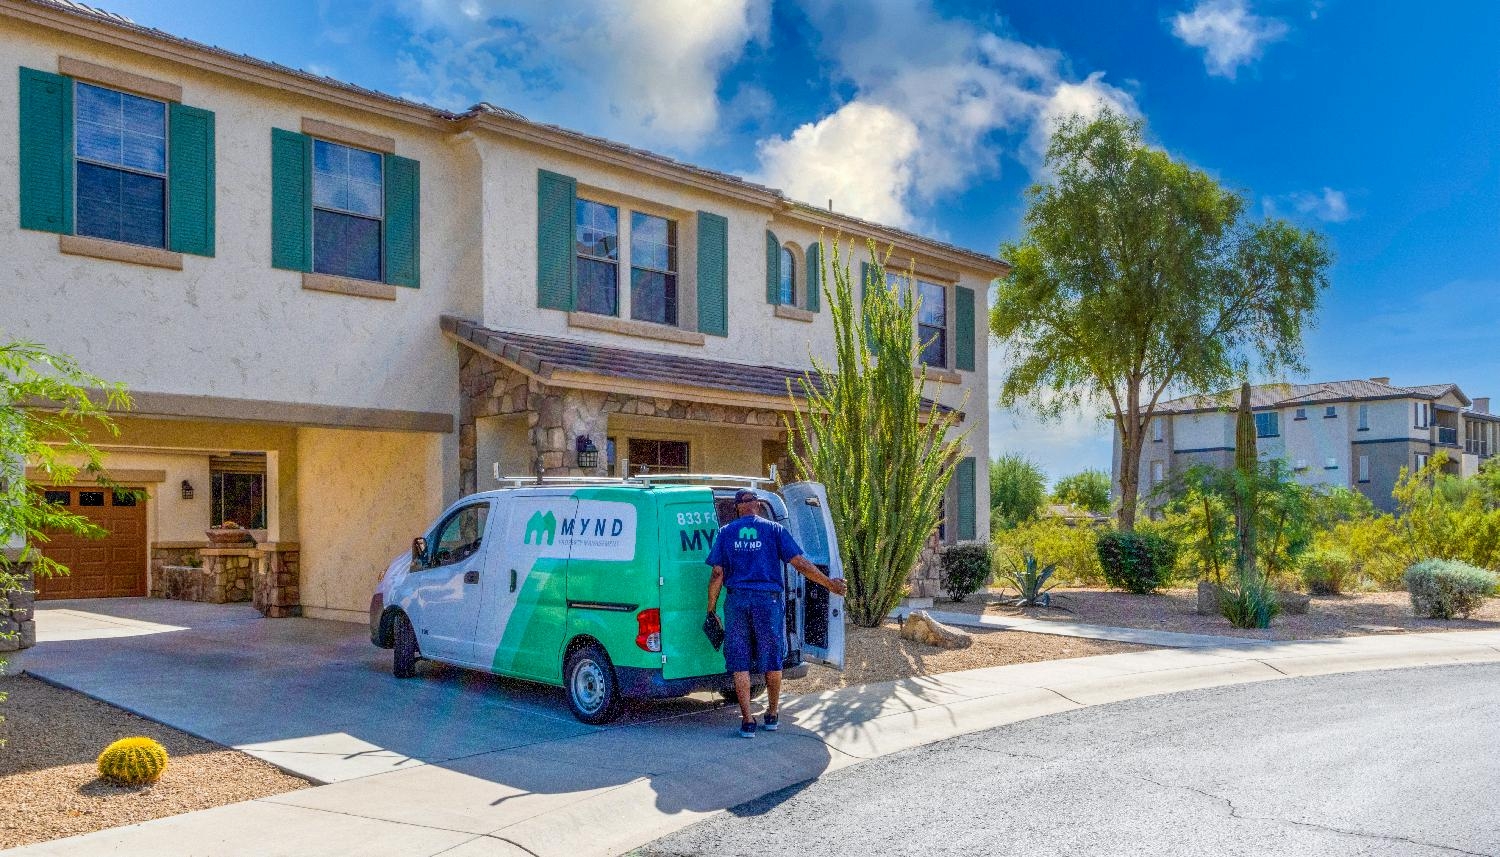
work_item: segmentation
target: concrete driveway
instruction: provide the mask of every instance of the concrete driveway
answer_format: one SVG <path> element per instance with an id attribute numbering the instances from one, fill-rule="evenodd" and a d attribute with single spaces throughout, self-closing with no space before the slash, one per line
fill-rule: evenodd
<path id="1" fill-rule="evenodd" d="M 390 674 L 390 652 L 371 646 L 365 626 L 320 619 L 266 620 L 247 605 L 213 605 L 154 599 L 128 598 L 49 602 L 39 608 L 39 646 L 23 654 L 21 664 L 27 672 L 224 745 L 233 746 L 318 783 L 332 783 L 431 763 L 448 763 L 488 753 L 522 748 L 718 710 L 722 705 L 710 695 L 633 707 L 621 720 L 601 729 L 580 723 L 570 713 L 562 690 L 427 663 L 416 679 L 398 680 Z M 725 714 L 725 733 L 738 719 Z"/>

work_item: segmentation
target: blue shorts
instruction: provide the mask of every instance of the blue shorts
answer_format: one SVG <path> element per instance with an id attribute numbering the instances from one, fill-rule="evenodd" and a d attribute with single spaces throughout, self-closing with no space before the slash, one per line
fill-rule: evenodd
<path id="1" fill-rule="evenodd" d="M 761 673 L 781 671 L 786 651 L 785 610 L 783 593 L 779 591 L 742 590 L 729 590 L 724 609 L 724 624 L 725 636 L 724 651 L 726 667 L 729 672 L 747 672 Z"/>

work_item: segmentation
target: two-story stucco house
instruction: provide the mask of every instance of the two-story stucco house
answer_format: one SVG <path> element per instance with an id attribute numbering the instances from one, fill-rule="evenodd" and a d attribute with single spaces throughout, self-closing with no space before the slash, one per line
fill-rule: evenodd
<path id="1" fill-rule="evenodd" d="M 1402 469 L 1420 469 L 1437 450 L 1448 451 L 1447 471 L 1464 477 L 1477 472 L 1481 463 L 1496 453 L 1500 435 L 1500 417 L 1490 413 L 1489 398 L 1470 399 L 1454 384 L 1394 386 L 1388 376 L 1367 379 L 1303 384 L 1272 384 L 1251 387 L 1251 399 L 1260 456 L 1284 459 L 1300 484 L 1350 488 L 1367 496 L 1380 510 L 1394 511 L 1391 494 Z M 1236 415 L 1225 398 L 1185 397 L 1159 404 L 1141 459 L 1140 483 L 1143 494 L 1197 463 L 1230 468 L 1234 461 Z M 1113 473 L 1118 486 L 1121 444 L 1115 436 Z"/>
<path id="2" fill-rule="evenodd" d="M 786 457 L 787 380 L 834 356 L 830 315 L 819 296 L 818 238 L 836 235 L 877 242 L 918 278 L 932 402 L 962 410 L 970 446 L 945 505 L 947 539 L 987 537 L 987 285 L 1007 267 L 990 256 L 791 201 L 773 188 L 527 119 L 485 104 L 455 114 L 185 40 L 63 0 L 0 0 L 0 59 L 14 82 L 0 90 L 0 252 L 8 274 L 0 305 L 0 334 L 75 355 L 89 371 L 127 385 L 136 400 L 117 437 L 99 437 L 111 478 L 149 493 L 140 503 L 83 485 L 57 487 L 48 496 L 106 524 L 111 536 L 98 544 L 60 538 L 50 548 L 75 569 L 71 577 L 41 583 L 43 598 L 151 594 L 206 597 L 165 571 L 198 557 L 214 570 L 207 596 L 243 598 L 250 567 L 267 611 L 362 621 L 377 575 L 448 502 L 505 474 L 602 475 L 646 470 L 759 474 Z M 204 529 L 229 519 L 253 530 L 256 547 L 206 548 Z"/>

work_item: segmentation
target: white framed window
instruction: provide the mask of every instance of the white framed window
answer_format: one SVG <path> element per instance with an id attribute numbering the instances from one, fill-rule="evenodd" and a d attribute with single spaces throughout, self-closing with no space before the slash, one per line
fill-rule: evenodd
<path id="1" fill-rule="evenodd" d="M 579 197 L 575 204 L 576 301 L 577 311 L 609 315 L 619 315 L 619 211 L 617 207 Z"/>
<path id="2" fill-rule="evenodd" d="M 1150 481 L 1152 486 L 1161 484 L 1164 480 L 1164 462 L 1160 460 L 1154 460 L 1150 462 Z"/>
<path id="3" fill-rule="evenodd" d="M 375 281 L 382 281 L 382 241 L 384 214 L 383 156 L 379 153 L 317 139 L 313 139 L 313 270 L 318 273 Z"/>
<path id="4" fill-rule="evenodd" d="M 1415 461 L 1415 470 L 1419 470 L 1427 466 L 1429 458 L 1428 453 L 1416 453 L 1414 457 Z"/>
<path id="5" fill-rule="evenodd" d="M 1330 405 L 1325 407 L 1324 418 L 1337 418 L 1337 410 L 1336 406 Z"/>
<path id="6" fill-rule="evenodd" d="M 797 306 L 797 290 L 796 261 L 795 254 L 790 246 L 783 245 L 780 252 L 780 275 L 778 295 L 778 303 L 784 306 L 793 307 Z"/>
<path id="7" fill-rule="evenodd" d="M 1152 421 L 1152 440 L 1155 442 L 1160 442 L 1164 440 L 1164 428 L 1165 420 L 1162 418 L 1157 418 Z"/>
<path id="8" fill-rule="evenodd" d="M 1297 420 L 1305 420 L 1307 417 L 1305 408 L 1298 408 L 1295 410 L 1294 419 Z"/>
<path id="9" fill-rule="evenodd" d="M 1357 429 L 1362 431 L 1369 430 L 1369 406 L 1366 404 L 1360 404 L 1358 407 L 1358 418 Z"/>
<path id="10" fill-rule="evenodd" d="M 1325 458 L 1324 469 L 1338 469 L 1338 457 L 1330 456 Z"/>
<path id="11" fill-rule="evenodd" d="M 1270 411 L 1253 414 L 1257 433 L 1257 437 L 1279 437 L 1279 412 Z"/>
<path id="12" fill-rule="evenodd" d="M 1370 482 L 1370 460 L 1368 455 L 1360 455 L 1358 458 L 1358 480 L 1361 482 Z"/>
<path id="13" fill-rule="evenodd" d="M 1424 402 L 1414 403 L 1414 428 L 1429 428 L 1431 423 L 1431 404 Z"/>
<path id="14" fill-rule="evenodd" d="M 158 248 L 166 247 L 168 147 L 167 136 L 167 103 L 78 81 L 74 83 L 74 108 L 75 230 L 77 235 Z"/>
<path id="15" fill-rule="evenodd" d="M 917 338 L 921 346 L 920 360 L 925 365 L 937 368 L 948 368 L 947 344 L 949 319 L 947 294 L 948 286 L 919 278 L 915 282 L 914 292 L 920 300 L 917 323 Z M 895 291 L 900 301 L 904 302 L 908 280 L 905 275 L 891 271 L 886 271 L 887 288 Z"/>
<path id="16" fill-rule="evenodd" d="M 631 315 L 633 319 L 674 326 L 678 325 L 678 278 L 677 225 L 670 219 L 640 212 L 631 212 L 630 242 L 631 288 Z"/>

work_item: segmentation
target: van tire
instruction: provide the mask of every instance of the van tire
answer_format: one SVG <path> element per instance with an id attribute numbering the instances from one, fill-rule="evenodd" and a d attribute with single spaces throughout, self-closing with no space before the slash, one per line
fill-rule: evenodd
<path id="1" fill-rule="evenodd" d="M 721 690 L 718 692 L 721 698 L 726 704 L 733 705 L 738 705 L 738 700 L 737 693 L 732 687 L 726 690 Z M 766 689 L 765 685 L 761 684 L 752 684 L 750 688 L 750 699 L 753 701 L 762 695 Z"/>
<path id="2" fill-rule="evenodd" d="M 399 679 L 414 678 L 417 673 L 417 663 L 421 658 L 414 629 L 405 613 L 397 612 L 392 618 L 393 660 L 393 675 Z"/>
<path id="3" fill-rule="evenodd" d="M 571 711 L 578 720 L 591 725 L 601 725 L 617 718 L 623 708 L 623 700 L 611 661 L 600 646 L 592 644 L 571 652 L 565 661 L 564 674 L 564 687 Z"/>

